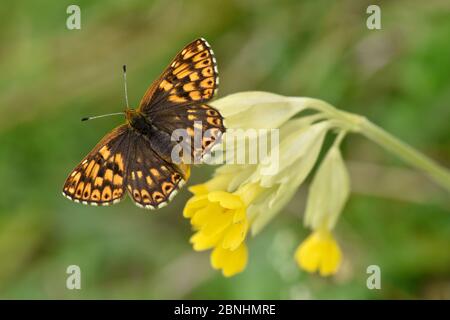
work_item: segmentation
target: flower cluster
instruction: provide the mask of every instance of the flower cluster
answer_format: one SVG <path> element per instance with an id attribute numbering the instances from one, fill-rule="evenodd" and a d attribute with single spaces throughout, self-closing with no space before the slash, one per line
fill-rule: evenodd
<path id="1" fill-rule="evenodd" d="M 195 251 L 201 251 L 213 248 L 211 256 L 211 263 L 213 268 L 222 270 L 224 276 L 230 276 L 242 271 L 247 264 L 248 250 L 244 241 L 246 237 L 249 225 L 247 214 L 247 208 L 252 199 L 251 197 L 257 193 L 256 186 L 248 184 L 240 187 L 236 192 L 232 193 L 222 190 L 221 186 L 226 180 L 226 176 L 219 176 L 206 183 L 191 187 L 190 190 L 194 195 L 186 204 L 183 214 L 187 218 L 191 219 L 191 223 L 196 233 L 189 239 Z"/>
<path id="2" fill-rule="evenodd" d="M 319 165 L 310 185 L 304 216 L 304 225 L 313 231 L 298 247 L 293 256 L 299 267 L 308 272 L 317 272 L 324 277 L 336 273 L 341 263 L 342 252 L 333 236 L 333 230 L 350 194 L 349 177 L 340 150 L 341 142 L 348 132 L 361 133 L 377 143 L 407 160 L 409 155 L 418 157 L 413 149 L 403 144 L 362 117 L 339 110 L 319 99 L 286 97 L 264 92 L 244 92 L 231 95 L 218 100 L 212 104 L 225 116 L 227 131 L 222 144 L 214 149 L 228 159 L 245 150 L 246 142 L 256 141 L 260 150 L 262 141 L 259 134 L 241 137 L 244 143 L 228 143 L 233 137 L 229 135 L 230 129 L 276 129 L 279 140 L 269 146 L 257 163 L 225 164 L 217 168 L 213 178 L 205 183 L 190 187 L 193 196 L 186 204 L 183 215 L 189 219 L 195 233 L 190 240 L 196 251 L 212 249 L 211 262 L 213 268 L 222 270 L 223 276 L 232 276 L 244 270 L 248 259 L 248 248 L 245 241 L 249 232 L 254 235 L 261 231 L 282 209 L 290 200 L 316 164 L 325 136 L 330 132 L 335 134 L 334 142 Z M 443 169 L 427 170 L 434 179 L 450 189 L 450 175 Z M 431 168 L 423 156 L 416 166 L 425 170 Z M 271 170 L 274 158 L 277 162 L 275 170 Z M 301 115 L 304 110 L 309 110 L 309 114 Z"/>

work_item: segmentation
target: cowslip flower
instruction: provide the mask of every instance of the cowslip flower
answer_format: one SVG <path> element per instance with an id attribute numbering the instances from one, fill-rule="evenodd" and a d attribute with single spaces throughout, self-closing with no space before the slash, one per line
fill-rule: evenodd
<path id="1" fill-rule="evenodd" d="M 189 189 L 195 194 L 186 204 L 184 211 L 184 217 L 191 219 L 191 223 L 195 232 L 189 241 L 192 243 L 194 250 L 199 251 L 213 249 L 211 256 L 211 265 L 216 269 L 221 269 L 224 276 L 231 276 L 242 271 L 247 264 L 248 254 L 248 250 L 245 241 L 249 224 L 246 211 L 249 204 L 258 193 L 259 191 L 256 185 L 249 184 L 241 186 L 233 193 L 221 190 L 221 185 L 226 182 L 227 175 L 217 177 L 204 184 L 194 186 Z"/>
<path id="2" fill-rule="evenodd" d="M 314 177 L 309 189 L 306 211 L 304 217 L 304 224 L 313 230 L 313 233 L 302 243 L 298 247 L 295 253 L 295 259 L 298 265 L 303 269 L 309 272 L 314 272 L 319 271 L 320 275 L 325 276 L 331 275 L 336 273 L 341 263 L 342 255 L 341 251 L 331 232 L 336 224 L 338 218 L 341 213 L 350 193 L 350 186 L 349 177 L 339 149 L 339 144 L 344 134 L 344 131 L 337 139 L 326 155 Z"/>
<path id="3" fill-rule="evenodd" d="M 194 195 L 186 204 L 183 215 L 190 220 L 195 233 L 190 240 L 194 250 L 199 251 L 212 249 L 211 264 L 215 269 L 221 269 L 224 276 L 231 276 L 242 271 L 247 264 L 248 250 L 245 239 L 250 228 L 255 235 L 274 216 L 293 195 L 297 187 L 305 178 L 313 166 L 329 124 L 324 123 L 314 124 L 318 117 L 307 117 L 299 119 L 291 119 L 293 115 L 304 109 L 302 104 L 278 100 L 278 106 L 273 99 L 277 95 L 252 94 L 238 113 L 232 113 L 228 107 L 232 104 L 236 106 L 235 101 L 223 101 L 218 110 L 228 115 L 226 122 L 228 128 L 248 128 L 242 120 L 247 117 L 249 123 L 258 123 L 254 118 L 259 116 L 267 128 L 280 128 L 280 142 L 268 150 L 268 158 L 276 147 L 280 155 L 276 171 L 267 175 L 270 162 L 262 160 L 259 164 L 231 165 L 224 165 L 216 169 L 214 177 L 205 183 L 188 188 Z M 270 106 L 266 113 L 256 112 L 252 108 L 266 108 Z M 232 150 L 236 153 L 238 146 L 234 145 Z M 230 152 L 229 145 L 225 152 Z M 227 139 L 228 130 L 223 141 Z"/>
<path id="4" fill-rule="evenodd" d="M 221 269 L 224 276 L 232 276 L 244 270 L 248 261 L 248 250 L 246 239 L 250 231 L 253 236 L 260 232 L 286 205 L 309 174 L 317 161 L 325 136 L 330 132 L 336 133 L 337 137 L 316 171 L 310 186 L 304 218 L 304 226 L 313 231 L 298 247 L 294 254 L 294 258 L 300 268 L 326 276 L 336 274 L 342 259 L 342 252 L 333 235 L 333 231 L 350 193 L 350 182 L 340 150 L 340 144 L 347 133 L 360 133 L 426 173 L 439 184 L 450 191 L 450 173 L 413 149 L 387 133 L 363 117 L 339 110 L 323 101 L 311 98 L 287 97 L 265 92 L 242 92 L 225 97 L 212 103 L 224 116 L 227 129 L 221 145 L 215 147 L 223 157 L 216 158 L 224 164 L 216 169 L 213 178 L 205 183 L 190 187 L 193 196 L 186 204 L 183 215 L 190 220 L 195 234 L 189 239 L 196 251 L 211 250 L 211 265 L 216 269 Z M 234 160 L 239 152 L 245 152 L 244 159 L 251 159 L 251 152 L 261 148 L 261 130 L 252 135 L 246 134 L 251 130 L 276 129 L 280 141 L 264 146 L 266 152 L 257 163 L 227 163 L 229 159 Z M 244 129 L 242 137 L 230 135 L 230 129 Z M 258 143 L 257 149 L 246 148 L 246 143 Z M 301 115 L 304 110 L 310 111 L 309 115 Z M 209 164 L 222 164 L 213 160 Z"/>

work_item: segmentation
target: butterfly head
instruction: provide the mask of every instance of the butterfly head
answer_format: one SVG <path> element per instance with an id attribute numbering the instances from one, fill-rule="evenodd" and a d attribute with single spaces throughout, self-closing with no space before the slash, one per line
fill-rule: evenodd
<path id="1" fill-rule="evenodd" d="M 132 123 L 134 118 L 135 118 L 139 115 L 138 114 L 137 110 L 129 108 L 128 108 L 124 111 L 126 118 L 126 119 L 128 123 Z"/>

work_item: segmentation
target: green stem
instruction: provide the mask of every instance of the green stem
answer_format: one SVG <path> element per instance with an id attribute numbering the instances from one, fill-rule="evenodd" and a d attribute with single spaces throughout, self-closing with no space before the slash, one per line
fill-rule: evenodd
<path id="1" fill-rule="evenodd" d="M 396 155 L 410 165 L 419 169 L 425 172 L 437 183 L 450 192 L 450 174 L 449 170 L 434 161 L 405 143 L 395 137 L 378 126 L 366 119 L 365 119 L 360 123 L 361 129 L 361 133 L 371 140 L 375 142 Z"/>
<path id="2" fill-rule="evenodd" d="M 438 184 L 450 192 L 450 171 L 423 154 L 371 122 L 367 119 L 361 116 L 342 111 L 327 103 L 319 99 L 307 98 L 291 98 L 294 99 L 302 99 L 310 108 L 328 115 L 330 119 L 335 119 L 341 121 L 346 124 L 345 129 L 360 133 L 381 146 L 388 151 L 396 155 L 410 165 L 426 173 Z"/>

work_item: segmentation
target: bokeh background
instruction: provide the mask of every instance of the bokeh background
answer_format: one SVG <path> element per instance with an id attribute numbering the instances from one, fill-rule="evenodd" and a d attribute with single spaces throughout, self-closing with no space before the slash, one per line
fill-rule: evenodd
<path id="1" fill-rule="evenodd" d="M 166 298 L 273 299 L 345 299 L 450 298 L 450 213 L 449 194 L 369 141 L 353 135 L 345 141 L 344 152 L 352 178 L 352 194 L 335 231 L 346 257 L 336 277 L 326 279 L 300 272 L 293 259 L 294 249 L 307 234 L 301 222 L 307 187 L 303 186 L 292 201 L 262 233 L 249 240 L 250 258 L 246 271 L 228 280 L 210 268 L 208 253 L 193 253 L 188 241 L 191 234 L 189 222 L 182 217 L 182 209 L 190 194 L 185 188 L 171 205 L 155 213 L 139 209 L 128 199 L 112 207 L 97 208 L 74 204 L 61 196 L 61 188 L 67 174 L 107 131 L 123 121 L 118 116 L 81 124 L 81 116 L 121 111 L 124 107 L 121 65 L 127 63 L 130 104 L 136 105 L 147 87 L 184 45 L 200 35 L 209 40 L 216 54 L 221 78 L 219 96 L 246 90 L 264 90 L 286 95 L 318 97 L 346 110 L 364 115 L 444 165 L 450 166 L 450 5 L 446 0 L 413 0 L 377 1 L 382 11 L 382 30 L 368 30 L 366 8 L 372 1 L 304 1 L 292 0 L 176 1 L 119 0 L 99 1 L 11 1 L 0 8 L 0 298 L 88 298 L 162 299 Z M 72 264 L 80 265 L 82 274 L 82 290 L 66 290 L 66 267 Z M 382 290 L 366 289 L 366 267 L 372 264 L 380 265 L 382 273 Z M 71 3 L 81 6 L 81 30 L 68 30 L 66 9 Z M 191 184 L 207 180 L 214 168 L 203 166 L 194 168 Z"/>

